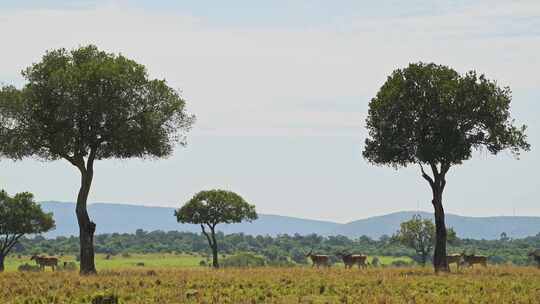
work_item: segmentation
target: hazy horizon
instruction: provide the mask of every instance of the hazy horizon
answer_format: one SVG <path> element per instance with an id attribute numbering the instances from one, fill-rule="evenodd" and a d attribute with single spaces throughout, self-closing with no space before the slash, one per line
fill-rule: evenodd
<path id="1" fill-rule="evenodd" d="M 355 221 L 368 219 L 372 218 L 383 217 L 387 215 L 403 213 L 417 213 L 419 214 L 424 213 L 433 215 L 433 211 L 405 209 L 401 209 L 382 214 L 376 214 L 365 217 L 356 218 L 351 221 L 336 221 L 321 219 L 303 217 L 299 217 L 281 214 L 267 213 L 259 213 L 267 216 L 271 216 L 288 217 L 292 218 L 309 220 L 318 221 L 323 221 L 332 223 L 343 224 L 347 224 Z M 142 203 L 140 204 L 136 204 L 128 202 L 88 202 L 88 206 L 93 205 L 116 205 L 140 207 L 154 208 L 177 209 L 173 206 L 157 205 L 150 205 Z M 447 212 L 445 213 L 448 217 L 449 215 L 468 218 L 480 218 L 478 219 L 487 218 L 503 217 L 518 218 L 540 218 L 540 216 L 534 215 L 530 216 L 526 215 L 522 215 L 482 216 L 470 216 L 458 214 L 450 213 Z M 75 205 L 75 201 L 60 201 L 46 200 L 46 201 L 37 202 L 41 204 L 48 203 L 55 203 L 62 204 Z"/>
<path id="2" fill-rule="evenodd" d="M 540 168 L 540 159 L 535 149 L 540 143 L 540 78 L 535 74 L 540 68 L 540 1 L 456 1 L 440 4 L 425 0 L 402 2 L 393 0 L 369 1 L 275 1 L 262 4 L 244 0 L 207 4 L 203 1 L 80 1 L 55 0 L 46 2 L 32 1 L 0 3 L 0 26 L 3 36 L 0 83 L 21 86 L 24 82 L 19 71 L 40 59 L 46 50 L 63 47 L 72 48 L 91 43 L 106 51 L 120 53 L 145 65 L 152 77 L 167 79 L 169 85 L 182 91 L 189 111 L 197 116 L 197 121 L 188 137 L 188 147 L 177 149 L 172 157 L 164 160 L 117 160 L 97 161 L 89 202 L 146 204 L 177 207 L 202 189 L 225 188 L 239 193 L 262 213 L 343 222 L 404 210 L 432 211 L 430 189 L 415 167 L 397 170 L 369 165 L 361 154 L 366 132 L 364 124 L 369 102 L 391 72 L 412 62 L 423 61 L 447 65 L 462 73 L 474 69 L 513 91 L 512 113 L 518 124 L 528 124 L 527 136 L 533 149 L 516 161 L 506 151 L 495 157 L 476 151 L 472 160 L 450 170 L 444 200 L 446 212 L 466 216 L 540 216 L 540 183 L 534 168 Z M 75 201 L 80 182 L 77 170 L 65 161 L 45 162 L 30 160 L 15 162 L 1 159 L 0 187 L 11 193 L 31 191 L 38 201 Z"/>

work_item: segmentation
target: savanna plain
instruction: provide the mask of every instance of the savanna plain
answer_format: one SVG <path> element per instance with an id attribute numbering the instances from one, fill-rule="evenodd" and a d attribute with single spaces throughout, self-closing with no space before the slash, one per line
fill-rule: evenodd
<path id="1" fill-rule="evenodd" d="M 540 270 L 533 267 L 503 266 L 476 267 L 458 270 L 453 268 L 452 273 L 435 275 L 431 267 L 369 267 L 365 269 L 344 269 L 339 263 L 328 269 L 318 269 L 307 266 L 290 267 L 224 268 L 218 270 L 197 266 L 200 259 L 192 256 L 165 256 L 139 255 L 124 259 L 106 260 L 100 257 L 97 261 L 99 273 L 93 276 L 80 276 L 77 271 L 18 272 L 14 269 L 22 260 L 12 259 L 6 272 L 0 274 L 0 303 L 186 303 L 540 303 Z M 135 261 L 142 261 L 138 267 Z"/>

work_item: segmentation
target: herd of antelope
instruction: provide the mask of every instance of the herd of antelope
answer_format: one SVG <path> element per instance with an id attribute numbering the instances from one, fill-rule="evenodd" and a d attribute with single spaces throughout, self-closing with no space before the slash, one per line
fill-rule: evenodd
<path id="1" fill-rule="evenodd" d="M 474 255 L 468 255 L 464 253 L 447 255 L 448 264 L 456 264 L 458 269 L 462 266 L 472 267 L 476 264 L 486 267 L 488 258 L 486 256 Z M 342 259 L 345 268 L 350 269 L 355 265 L 359 268 L 367 268 L 367 256 L 360 254 L 352 254 L 339 252 L 335 255 Z M 310 258 L 312 262 L 312 267 L 325 267 L 329 268 L 331 266 L 330 259 L 330 255 L 313 254 L 313 249 L 305 256 Z M 540 255 L 535 257 L 540 266 Z"/>
<path id="2" fill-rule="evenodd" d="M 476 255 L 468 255 L 464 253 L 448 255 L 447 258 L 448 264 L 455 264 L 458 269 L 462 266 L 472 267 L 476 264 L 486 267 L 488 259 L 486 256 Z M 339 252 L 335 255 L 340 257 L 346 269 L 351 269 L 356 265 L 359 269 L 363 269 L 367 268 L 367 256 L 360 254 L 354 254 Z M 306 257 L 310 258 L 312 262 L 312 267 L 325 267 L 329 268 L 331 266 L 330 255 L 313 254 L 313 249 L 311 249 L 309 253 L 306 254 Z M 45 270 L 45 267 L 51 267 L 53 272 L 58 266 L 59 260 L 55 257 L 50 257 L 33 255 L 30 260 L 35 260 L 37 265 L 39 266 L 41 270 Z M 540 249 L 533 251 L 528 254 L 530 257 L 534 258 L 540 269 Z"/>
<path id="3" fill-rule="evenodd" d="M 336 255 L 341 258 L 346 268 L 351 268 L 356 265 L 360 268 L 367 268 L 367 255 L 346 254 L 341 252 Z M 318 268 L 321 266 L 326 267 L 330 267 L 330 255 L 323 255 L 313 254 L 313 249 L 305 256 L 310 258 L 312 262 L 312 267 L 316 267 Z"/>

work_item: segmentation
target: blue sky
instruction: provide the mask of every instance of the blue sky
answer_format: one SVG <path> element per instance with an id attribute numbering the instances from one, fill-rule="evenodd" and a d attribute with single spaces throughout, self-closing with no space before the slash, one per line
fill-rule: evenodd
<path id="1" fill-rule="evenodd" d="M 370 166 L 360 157 L 365 134 L 364 123 L 368 103 L 393 69 L 418 61 L 436 62 L 449 65 L 462 72 L 474 69 L 512 88 L 514 97 L 512 111 L 518 122 L 529 125 L 529 138 L 534 150 L 516 161 L 507 152 L 495 157 L 479 151 L 472 160 L 451 171 L 446 199 L 447 212 L 476 216 L 499 215 L 540 215 L 540 181 L 534 174 L 540 163 L 536 148 L 540 143 L 540 78 L 536 75 L 540 67 L 540 2 L 535 1 L 376 1 L 73 1 L 0 1 L 0 33 L 2 37 L 2 55 L 0 59 L 0 82 L 23 85 L 20 70 L 39 59 L 47 48 L 70 47 L 91 43 L 111 52 L 120 52 L 146 65 L 152 77 L 166 78 L 170 85 L 181 90 L 191 112 L 197 115 L 199 121 L 188 137 L 189 147 L 178 149 L 170 159 L 159 161 L 102 161 L 98 163 L 96 179 L 90 197 L 91 201 L 177 206 L 202 189 L 221 187 L 237 191 L 255 204 L 260 212 L 338 221 L 342 222 L 395 211 L 418 209 L 431 211 L 429 190 L 415 168 L 397 171 L 387 168 Z M 39 200 L 74 201 L 78 187 L 77 171 L 65 162 L 48 163 L 30 160 L 14 163 L 2 159 L 0 182 L 8 192 L 33 191 Z"/>

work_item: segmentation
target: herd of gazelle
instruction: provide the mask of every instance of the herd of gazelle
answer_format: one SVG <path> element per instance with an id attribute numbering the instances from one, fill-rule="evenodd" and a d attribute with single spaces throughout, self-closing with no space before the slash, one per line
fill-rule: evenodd
<path id="1" fill-rule="evenodd" d="M 456 264 L 458 269 L 462 264 L 471 267 L 475 264 L 478 264 L 487 267 L 487 256 L 471 255 L 467 255 L 464 253 L 456 254 L 448 255 L 447 258 L 448 264 Z M 346 268 L 351 269 L 355 264 L 359 268 L 367 268 L 367 255 L 353 254 L 338 252 L 337 256 L 341 258 Z M 325 255 L 313 254 L 313 249 L 305 256 L 310 258 L 312 262 L 312 267 L 330 267 L 330 255 Z M 33 255 L 30 259 L 35 261 L 43 271 L 46 266 L 52 267 L 53 272 L 58 265 L 58 258 Z M 540 269 L 540 249 L 538 249 L 529 253 L 528 256 L 534 258 Z"/>
<path id="2" fill-rule="evenodd" d="M 469 267 L 473 267 L 475 263 L 486 267 L 487 267 L 487 256 L 471 255 L 467 255 L 464 253 L 460 254 L 453 254 L 447 256 L 448 264 L 456 264 L 458 269 L 461 265 L 465 265 Z M 345 268 L 349 269 L 356 265 L 360 268 L 367 268 L 367 255 L 342 253 L 341 252 L 336 254 L 337 256 L 341 258 L 344 264 Z M 312 267 L 330 267 L 330 255 L 325 255 L 313 254 L 313 249 L 305 256 L 310 258 L 312 262 Z M 540 257 L 538 257 L 537 260 L 540 266 Z M 534 254 L 528 254 L 531 256 Z"/>
<path id="3" fill-rule="evenodd" d="M 338 253 L 337 256 L 341 257 L 346 268 L 352 268 L 355 264 L 359 268 L 363 268 L 367 267 L 367 256 L 365 255 L 348 254 L 344 253 Z M 313 249 L 305 256 L 310 258 L 312 262 L 312 267 L 316 267 L 318 268 L 321 266 L 326 267 L 330 267 L 330 255 L 323 255 L 313 254 Z"/>

